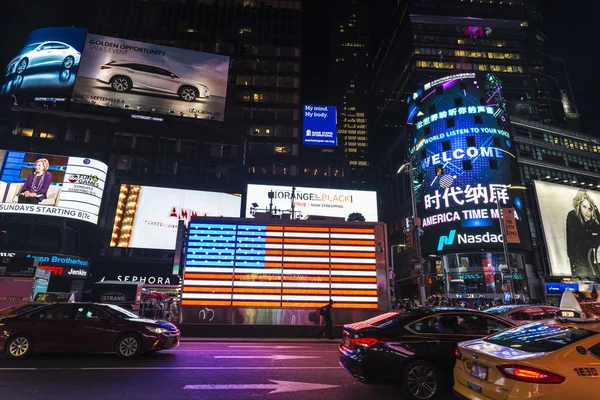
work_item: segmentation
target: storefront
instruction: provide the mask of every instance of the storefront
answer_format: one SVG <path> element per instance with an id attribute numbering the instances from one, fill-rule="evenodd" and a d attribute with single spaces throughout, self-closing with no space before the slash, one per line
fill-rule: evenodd
<path id="1" fill-rule="evenodd" d="M 61 254 L 17 251 L 4 251 L 2 253 L 4 258 L 25 259 L 37 259 L 39 269 L 49 270 L 51 274 L 49 279 L 47 292 L 58 292 L 75 293 L 76 299 L 80 299 L 84 284 L 89 272 L 90 260 L 85 258 Z"/>
<path id="2" fill-rule="evenodd" d="M 174 268 L 173 259 L 168 258 L 163 260 L 105 257 L 96 261 L 90 278 L 92 282 L 108 282 L 106 281 L 143 283 L 140 310 L 140 315 L 155 319 L 163 319 L 178 322 L 179 318 L 179 306 L 181 295 L 181 289 L 179 271 Z"/>

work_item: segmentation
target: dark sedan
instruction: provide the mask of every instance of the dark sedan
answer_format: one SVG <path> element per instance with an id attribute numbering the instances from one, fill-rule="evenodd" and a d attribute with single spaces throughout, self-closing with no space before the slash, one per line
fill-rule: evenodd
<path id="1" fill-rule="evenodd" d="M 42 306 L 34 310 L 17 315 L 0 319 L 0 346 L 10 358 L 24 358 L 35 352 L 116 352 L 121 358 L 134 358 L 144 352 L 152 352 L 171 348 L 179 345 L 180 332 L 176 326 L 168 322 L 145 319 L 115 305 L 92 303 L 62 303 Z"/>
<path id="2" fill-rule="evenodd" d="M 398 384 L 406 398 L 424 400 L 439 398 L 443 396 L 444 388 L 451 387 L 456 347 L 459 342 L 482 337 L 499 332 L 516 324 L 481 312 L 464 309 L 440 308 L 420 308 L 405 312 L 390 312 L 365 321 L 344 326 L 342 343 L 339 347 L 341 366 L 357 380 L 366 383 Z"/>

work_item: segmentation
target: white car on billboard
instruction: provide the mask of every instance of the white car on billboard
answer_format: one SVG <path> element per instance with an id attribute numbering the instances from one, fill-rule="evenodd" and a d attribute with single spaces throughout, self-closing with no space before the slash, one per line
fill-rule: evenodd
<path id="1" fill-rule="evenodd" d="M 80 63 L 81 53 L 66 43 L 55 41 L 48 41 L 30 44 L 24 47 L 18 55 L 12 59 L 7 68 L 6 76 L 14 73 L 21 74 L 30 68 L 37 67 L 56 66 L 60 66 L 65 69 L 70 69 Z"/>
<path id="2" fill-rule="evenodd" d="M 199 98 L 210 98 L 209 88 L 204 84 L 187 80 L 172 72 L 165 68 L 148 64 L 130 61 L 111 61 L 101 66 L 97 76 L 97 81 L 104 84 L 110 85 L 111 89 L 118 92 L 128 92 L 134 89 L 172 94 L 176 95 L 183 100 L 189 102 L 194 101 Z"/>

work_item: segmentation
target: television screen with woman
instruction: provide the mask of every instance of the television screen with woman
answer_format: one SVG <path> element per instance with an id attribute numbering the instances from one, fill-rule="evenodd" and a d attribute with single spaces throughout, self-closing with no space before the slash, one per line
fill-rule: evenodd
<path id="1" fill-rule="evenodd" d="M 43 200 L 47 198 L 47 194 L 52 178 L 52 174 L 48 172 L 49 166 L 49 161 L 44 158 L 39 158 L 34 165 L 34 171 L 29 174 L 20 191 L 18 199 L 18 203 L 38 204 Z"/>
<path id="2" fill-rule="evenodd" d="M 98 215 L 107 172 L 107 165 L 99 161 L 87 158 L 7 150 L 0 150 L 0 212 L 47 215 L 51 216 L 71 218 L 97 223 Z"/>

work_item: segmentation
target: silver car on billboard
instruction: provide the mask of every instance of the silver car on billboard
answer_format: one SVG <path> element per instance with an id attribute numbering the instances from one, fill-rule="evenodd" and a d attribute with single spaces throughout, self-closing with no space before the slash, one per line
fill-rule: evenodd
<path id="1" fill-rule="evenodd" d="M 18 55 L 10 61 L 6 70 L 6 75 L 15 74 L 22 74 L 28 69 L 38 67 L 59 66 L 68 70 L 79 64 L 81 57 L 81 53 L 68 44 L 57 41 L 46 41 L 31 44 L 24 47 Z"/>
<path id="2" fill-rule="evenodd" d="M 200 98 L 206 99 L 210 97 L 209 87 L 202 83 L 190 81 L 163 67 L 132 61 L 110 61 L 100 67 L 97 76 L 97 81 L 110 86 L 112 90 L 119 92 L 128 92 L 134 89 L 155 92 L 159 92 L 177 95 L 180 99 L 190 102 Z"/>

